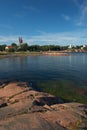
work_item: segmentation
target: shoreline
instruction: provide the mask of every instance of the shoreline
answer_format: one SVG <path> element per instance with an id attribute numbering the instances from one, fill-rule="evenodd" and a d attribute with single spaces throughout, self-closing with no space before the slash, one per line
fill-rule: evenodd
<path id="1" fill-rule="evenodd" d="M 60 51 L 62 52 L 49 51 L 50 52 L 43 52 L 43 55 L 54 56 L 68 56 L 71 55 L 67 52 L 64 52 Z"/>
<path id="2" fill-rule="evenodd" d="M 28 56 L 40 56 L 38 55 L 43 56 L 43 55 L 54 56 L 69 56 L 70 55 L 69 52 L 56 52 L 53 51 L 49 52 L 23 52 L 9 53 L 3 53 L 5 52 L 0 53 L 0 58 L 6 58 L 11 57 L 15 57 Z"/>
<path id="3" fill-rule="evenodd" d="M 50 56 L 70 56 L 72 52 L 73 53 L 87 53 L 87 51 L 82 52 L 78 52 L 66 51 L 58 51 L 60 52 L 54 51 L 46 51 L 42 52 L 18 52 L 10 53 L 4 52 L 0 52 L 0 59 L 5 58 L 11 57 L 15 57 L 28 56 L 45 56 L 43 55 L 47 56 L 45 55 Z"/>

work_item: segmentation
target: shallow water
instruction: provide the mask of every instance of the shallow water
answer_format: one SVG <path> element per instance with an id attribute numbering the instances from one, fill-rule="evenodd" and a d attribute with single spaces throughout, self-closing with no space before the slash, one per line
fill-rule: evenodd
<path id="1" fill-rule="evenodd" d="M 8 58 L 0 59 L 0 80 L 16 80 L 21 81 L 34 82 L 38 83 L 36 82 L 52 81 L 56 81 L 63 80 L 70 81 L 78 85 L 80 85 L 86 87 L 87 87 L 87 53 L 74 53 L 69 56 L 35 56 L 17 57 L 12 57 Z"/>
<path id="2" fill-rule="evenodd" d="M 29 56 L 15 57 L 11 57 L 0 59 L 0 80 L 11 81 L 22 81 L 27 82 L 33 87 L 42 91 L 48 92 L 55 95 L 60 97 L 65 100 L 70 101 L 75 101 L 83 103 L 87 103 L 87 53 L 73 53 L 69 56 Z"/>

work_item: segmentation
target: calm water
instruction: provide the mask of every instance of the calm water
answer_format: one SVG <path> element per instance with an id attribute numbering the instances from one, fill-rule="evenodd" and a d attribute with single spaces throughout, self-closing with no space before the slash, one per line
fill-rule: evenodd
<path id="1" fill-rule="evenodd" d="M 25 81 L 35 83 L 39 82 L 52 81 L 58 81 L 63 80 L 70 81 L 78 85 L 82 86 L 87 87 L 87 53 L 73 53 L 72 55 L 68 56 L 58 56 L 60 57 L 54 56 L 32 56 L 20 57 L 16 57 L 0 59 L 0 80 L 10 80 Z"/>

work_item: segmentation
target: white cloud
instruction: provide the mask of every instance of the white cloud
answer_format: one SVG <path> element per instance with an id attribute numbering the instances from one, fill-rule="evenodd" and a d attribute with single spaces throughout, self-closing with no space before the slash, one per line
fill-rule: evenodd
<path id="1" fill-rule="evenodd" d="M 38 12 L 40 10 L 38 9 L 34 6 L 30 5 L 32 6 L 28 5 L 24 5 L 23 8 L 24 9 L 26 10 Z"/>
<path id="2" fill-rule="evenodd" d="M 14 15 L 15 17 L 19 18 L 23 18 L 25 15 L 22 13 L 18 13 Z"/>
<path id="3" fill-rule="evenodd" d="M 78 8 L 81 8 L 82 5 L 80 4 L 78 0 L 72 0 Z"/>
<path id="4" fill-rule="evenodd" d="M 82 21 L 79 21 L 75 23 L 77 26 L 82 26 L 83 25 Z"/>
<path id="5" fill-rule="evenodd" d="M 85 29 L 83 30 L 79 30 L 71 32 L 53 33 L 55 34 L 50 33 L 46 33 L 36 36 L 30 36 L 22 35 L 23 41 L 30 44 L 31 45 L 37 44 L 42 45 L 50 44 L 54 45 L 52 44 L 57 45 L 70 45 L 68 44 L 76 45 L 87 44 L 87 36 L 86 38 L 87 30 Z M 0 44 L 6 43 L 4 44 L 9 44 L 14 43 L 12 42 L 18 43 L 18 39 L 19 35 L 15 35 L 17 36 L 0 36 Z"/>
<path id="6" fill-rule="evenodd" d="M 17 44 L 18 40 L 18 36 L 0 36 L 0 44 L 9 44 L 13 42 L 16 42 Z"/>
<path id="7" fill-rule="evenodd" d="M 67 21 L 69 21 L 71 19 L 68 15 L 62 14 L 62 17 Z"/>
<path id="8" fill-rule="evenodd" d="M 39 12 L 39 8 L 38 10 L 36 7 L 28 5 L 23 5 L 22 7 L 22 11 L 20 13 L 20 11 L 13 15 L 18 18 L 23 18 L 27 16 L 27 13 L 25 12 L 31 12 L 31 11 L 35 13 L 35 12 Z"/>
<path id="9" fill-rule="evenodd" d="M 83 38 L 83 35 L 81 34 L 77 33 L 79 34 L 74 33 L 76 34 L 72 33 L 71 35 L 69 31 L 68 33 L 64 33 L 60 34 L 59 33 L 57 34 L 51 34 L 39 36 L 35 36 L 29 39 L 27 39 L 30 44 L 37 44 L 35 43 L 44 44 L 54 44 L 63 45 L 67 45 L 71 44 L 75 45 L 87 43 L 87 38 Z M 80 36 L 82 35 L 82 37 Z"/>
<path id="10" fill-rule="evenodd" d="M 87 1 L 85 0 L 81 1 L 77 0 L 73 0 L 75 4 L 78 8 L 79 12 L 78 10 L 79 14 L 77 14 L 77 19 L 75 21 L 75 25 L 80 26 L 87 26 L 86 24 L 87 22 Z M 80 2 L 81 2 L 81 3 L 80 4 Z"/>
<path id="11" fill-rule="evenodd" d="M 79 26 L 87 26 L 86 24 L 87 20 L 87 6 L 85 6 L 81 9 L 80 13 L 79 20 L 77 20 L 76 25 Z"/>

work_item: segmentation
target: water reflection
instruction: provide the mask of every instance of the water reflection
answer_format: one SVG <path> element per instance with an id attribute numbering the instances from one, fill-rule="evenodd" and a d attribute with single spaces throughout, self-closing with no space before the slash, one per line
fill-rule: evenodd
<path id="1" fill-rule="evenodd" d="M 61 80 L 69 80 L 77 84 L 79 84 L 83 86 L 87 86 L 87 78 L 86 80 L 87 74 L 87 53 L 78 54 L 76 53 L 71 54 L 73 55 L 67 56 L 58 56 L 60 57 L 54 56 L 35 56 L 17 57 L 12 57 L 0 60 L 0 79 L 6 79 L 11 80 L 11 79 L 15 80 L 26 81 L 36 81 L 34 82 L 42 81 L 46 81 L 48 80 L 55 81 L 63 79 Z"/>

